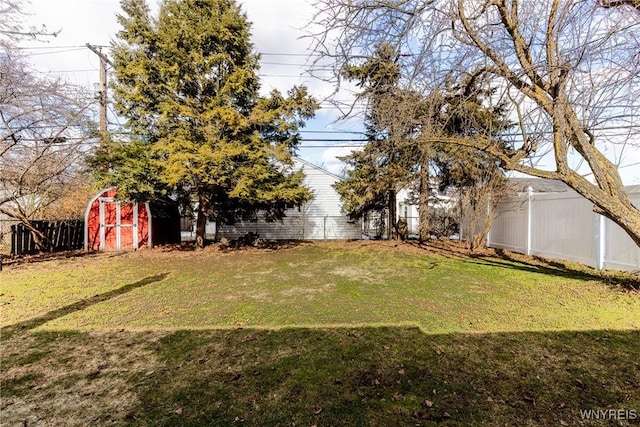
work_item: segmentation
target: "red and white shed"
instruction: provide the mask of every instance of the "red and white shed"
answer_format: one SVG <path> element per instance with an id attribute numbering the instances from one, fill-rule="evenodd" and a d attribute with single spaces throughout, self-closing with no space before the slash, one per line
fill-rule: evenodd
<path id="1" fill-rule="evenodd" d="M 102 191 L 92 198 L 88 204 L 85 215 L 85 250 L 134 250 L 159 244 L 180 243 L 180 221 L 177 209 L 153 209 L 148 202 L 136 202 L 121 200 L 116 197 L 117 188 L 110 188 Z"/>

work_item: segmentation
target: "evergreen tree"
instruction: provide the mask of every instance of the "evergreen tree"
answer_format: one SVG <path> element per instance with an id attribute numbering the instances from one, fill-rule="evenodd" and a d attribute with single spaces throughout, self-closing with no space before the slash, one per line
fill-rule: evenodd
<path id="1" fill-rule="evenodd" d="M 436 177 L 441 191 L 452 187 L 459 192 L 498 193 L 504 186 L 503 173 L 496 158 L 479 150 L 441 143 L 424 142 L 425 136 L 436 135 L 471 137 L 481 134 L 492 138 L 509 125 L 504 118 L 506 112 L 503 105 L 487 106 L 492 93 L 484 88 L 478 75 L 470 75 L 459 85 L 435 91 L 425 98 L 416 92 L 401 87 L 401 71 L 398 54 L 390 44 L 381 43 L 372 57 L 360 65 L 346 65 L 342 73 L 345 78 L 356 81 L 363 90 L 360 95 L 368 100 L 368 109 L 365 121 L 369 141 L 363 149 L 341 158 L 348 166 L 346 179 L 335 186 L 342 197 L 345 210 L 352 216 L 365 216 L 369 212 L 387 209 L 392 238 L 398 238 L 395 208 L 397 190 L 416 186 L 419 194 L 420 239 L 428 239 L 430 235 L 429 201 L 431 176 Z M 477 211 L 483 209 L 480 202 Z"/>
<path id="2" fill-rule="evenodd" d="M 499 199 L 508 192 L 506 179 L 498 158 L 474 148 L 442 143 L 432 143 L 431 167 L 437 177 L 439 190 L 443 192 L 451 188 L 458 194 L 458 206 L 464 219 L 460 226 L 464 231 L 466 242 L 472 251 L 485 245 L 486 236 L 489 231 L 493 219 L 492 212 Z M 470 74 L 459 84 L 433 94 L 430 98 L 432 115 L 429 119 L 430 129 L 439 135 L 471 138 L 480 134 L 489 138 L 497 145 L 507 145 L 498 136 L 513 125 L 506 119 L 507 112 L 504 104 L 491 105 L 489 101 L 494 93 L 478 74 Z"/>
<path id="3" fill-rule="evenodd" d="M 415 133 L 416 117 L 416 103 L 406 101 L 416 95 L 399 88 L 401 73 L 398 54 L 390 45 L 382 43 L 378 46 L 373 57 L 360 65 L 346 65 L 342 73 L 346 79 L 354 81 L 364 90 L 359 95 L 367 99 L 368 107 L 365 123 L 368 141 L 362 151 L 355 151 L 341 158 L 348 166 L 346 179 L 336 184 L 335 188 L 342 197 L 344 209 L 352 216 L 357 217 L 366 216 L 368 212 L 387 210 L 389 229 L 394 240 L 399 236 L 396 220 L 396 193 L 401 187 L 409 185 L 415 166 L 416 144 L 412 137 Z M 412 111 L 406 111 L 404 106 L 411 106 Z"/>
<path id="4" fill-rule="evenodd" d="M 493 92 L 486 83 L 478 75 L 470 74 L 461 83 L 433 94 L 430 98 L 432 116 L 429 118 L 430 130 L 444 136 L 473 137 L 477 135 L 487 136 L 496 144 L 506 145 L 505 141 L 500 140 L 497 136 L 513 125 L 506 118 L 507 112 L 504 104 L 488 105 Z M 490 175 L 500 178 L 504 177 L 497 158 L 474 148 L 455 146 L 445 143 L 435 143 L 431 161 L 438 178 L 439 189 L 443 191 L 449 187 L 463 188 L 477 185 L 482 176 Z"/>
<path id="5" fill-rule="evenodd" d="M 122 27 L 112 51 L 115 61 L 114 95 L 117 112 L 126 118 L 126 126 L 132 137 L 125 142 L 114 139 L 105 141 L 94 163 L 100 167 L 101 178 L 118 186 L 121 193 L 133 198 L 146 199 L 168 194 L 176 195 L 187 205 L 197 201 L 197 247 L 204 246 L 206 219 L 231 222 L 239 218 L 254 217 L 257 210 L 265 211 L 268 219 L 282 218 L 287 208 L 304 203 L 312 196 L 302 184 L 303 174 L 290 172 L 293 151 L 299 142 L 298 129 L 319 107 L 303 87 L 294 87 L 286 97 L 274 90 L 267 98 L 259 96 L 259 55 L 253 51 L 247 18 L 234 0 L 164 0 L 157 18 L 152 17 L 145 0 L 122 0 L 123 14 L 117 17 Z"/>

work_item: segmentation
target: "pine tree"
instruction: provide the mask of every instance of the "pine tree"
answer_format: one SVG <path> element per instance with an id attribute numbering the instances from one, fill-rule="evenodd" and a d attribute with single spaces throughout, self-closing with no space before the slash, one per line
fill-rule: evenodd
<path id="1" fill-rule="evenodd" d="M 406 101 L 414 95 L 410 92 L 399 88 L 400 76 L 399 54 L 389 45 L 383 43 L 378 46 L 373 57 L 362 64 L 346 66 L 342 73 L 345 78 L 356 82 L 364 90 L 359 94 L 369 102 L 365 123 L 368 141 L 362 151 L 355 151 L 341 158 L 348 166 L 346 179 L 336 184 L 335 188 L 342 197 L 344 209 L 352 216 L 357 217 L 366 216 L 368 212 L 387 210 L 390 234 L 393 239 L 399 238 L 396 220 L 396 193 L 401 187 L 409 185 L 415 165 L 416 145 L 412 138 L 415 128 L 417 114 L 415 110 L 416 104 Z M 412 111 L 405 111 L 405 106 L 411 106 Z"/>
<path id="2" fill-rule="evenodd" d="M 438 179 L 439 190 L 443 192 L 451 188 L 458 194 L 458 207 L 466 221 L 459 225 L 463 228 L 467 243 L 472 251 L 485 245 L 486 236 L 491 226 L 493 217 L 491 213 L 501 197 L 508 192 L 507 183 L 498 159 L 491 155 L 476 149 L 443 143 L 433 143 L 432 147 L 431 166 Z M 507 144 L 497 136 L 513 125 L 506 118 L 507 112 L 504 104 L 491 105 L 492 90 L 482 80 L 479 75 L 470 74 L 459 84 L 433 94 L 430 98 L 432 115 L 429 120 L 431 124 L 431 129 L 444 136 L 455 136 L 472 137 L 480 134 L 492 139 L 494 144 Z"/>
<path id="3" fill-rule="evenodd" d="M 254 216 L 259 209 L 270 219 L 282 218 L 287 208 L 304 203 L 312 196 L 302 184 L 303 174 L 290 172 L 293 151 L 299 142 L 298 128 L 313 115 L 318 106 L 303 87 L 293 87 L 286 97 L 274 90 L 267 98 L 259 96 L 259 57 L 250 41 L 250 26 L 245 15 L 234 0 L 167 0 L 162 3 L 158 18 L 152 17 L 145 0 L 122 0 L 123 14 L 117 17 L 122 27 L 112 51 L 115 62 L 114 96 L 117 112 L 127 119 L 126 126 L 131 135 L 130 141 L 106 140 L 97 159 L 103 179 L 118 185 L 121 192 L 133 198 L 150 198 L 168 194 L 177 196 L 187 205 L 197 201 L 197 247 L 204 246 L 206 218 L 227 222 Z"/>
<path id="4" fill-rule="evenodd" d="M 344 66 L 343 77 L 355 81 L 364 90 L 359 94 L 369 102 L 365 123 L 369 142 L 362 149 L 342 158 L 348 166 L 346 179 L 335 186 L 342 197 L 345 210 L 355 217 L 365 216 L 368 212 L 388 210 L 391 237 L 397 238 L 398 231 L 395 219 L 396 192 L 401 188 L 417 187 L 419 195 L 420 239 L 428 239 L 431 233 L 428 207 L 432 176 L 438 180 L 441 192 L 450 187 L 462 191 L 495 192 L 504 185 L 501 170 L 495 158 L 478 150 L 441 143 L 424 142 L 424 136 L 433 133 L 438 135 L 471 137 L 478 134 L 493 136 L 508 127 L 503 106 L 488 106 L 486 101 L 491 98 L 491 92 L 484 89 L 478 75 L 471 75 L 459 85 L 435 91 L 427 98 L 401 86 L 401 68 L 398 54 L 391 45 L 383 43 L 378 46 L 373 56 L 362 64 Z"/>

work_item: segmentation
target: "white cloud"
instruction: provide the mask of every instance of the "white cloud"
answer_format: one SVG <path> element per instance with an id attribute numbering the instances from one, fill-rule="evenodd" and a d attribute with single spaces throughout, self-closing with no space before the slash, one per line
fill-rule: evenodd
<path id="1" fill-rule="evenodd" d="M 320 161 L 320 165 L 325 169 L 337 175 L 342 176 L 344 171 L 345 165 L 342 161 L 337 158 L 338 157 L 346 156 L 358 148 L 331 147 L 323 151 L 321 155 Z"/>

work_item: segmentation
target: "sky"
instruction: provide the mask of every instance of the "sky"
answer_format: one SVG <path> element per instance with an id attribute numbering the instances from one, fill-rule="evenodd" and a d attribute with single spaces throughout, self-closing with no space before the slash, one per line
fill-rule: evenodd
<path id="1" fill-rule="evenodd" d="M 276 88 L 284 93 L 295 85 L 306 85 L 309 91 L 322 105 L 315 118 L 309 121 L 301 133 L 303 141 L 297 155 L 336 174 L 341 173 L 344 164 L 335 157 L 348 154 L 358 142 L 349 139 L 361 139 L 362 119 L 339 120 L 340 110 L 323 100 L 334 92 L 333 86 L 308 74 L 308 67 L 313 58 L 309 48 L 310 40 L 303 37 L 313 14 L 313 7 L 306 0 L 239 0 L 252 25 L 252 40 L 256 49 L 262 55 L 260 73 L 263 95 Z M 44 42 L 20 42 L 30 61 L 37 70 L 61 76 L 72 83 L 84 86 L 91 90 L 99 80 L 99 57 L 85 46 L 87 42 L 95 46 L 103 46 L 103 52 L 109 55 L 108 47 L 120 28 L 116 16 L 121 10 L 119 0 L 31 0 L 26 10 L 31 15 L 26 18 L 27 25 L 39 28 L 44 24 L 49 31 L 60 31 L 56 37 Z M 156 10 L 159 2 L 155 0 L 148 0 L 148 4 Z M 110 122 L 117 126 L 117 119 L 114 114 L 110 114 Z M 351 96 L 347 94 L 340 98 Z"/>
<path id="2" fill-rule="evenodd" d="M 260 75 L 264 95 L 274 88 L 284 92 L 296 85 L 306 85 L 313 96 L 321 102 L 321 108 L 302 131 L 302 143 L 297 155 L 338 175 L 343 169 L 343 164 L 335 157 L 347 154 L 356 146 L 361 144 L 362 118 L 358 117 L 345 121 L 340 119 L 340 110 L 323 100 L 335 90 L 332 85 L 306 73 L 313 58 L 308 37 L 303 39 L 314 11 L 310 0 L 239 0 L 252 23 L 252 40 L 256 49 L 262 55 Z M 30 0 L 28 24 L 38 27 L 45 25 L 51 31 L 60 31 L 59 35 L 47 42 L 21 42 L 32 64 L 39 70 L 62 76 L 70 82 L 85 86 L 90 90 L 99 79 L 99 58 L 84 45 L 104 46 L 104 52 L 109 55 L 108 47 L 119 29 L 115 15 L 121 12 L 119 0 Z M 625 185 L 640 184 L 640 149 L 625 151 L 620 170 Z M 354 91 L 347 88 L 335 96 L 340 100 L 352 99 Z M 153 8 L 157 8 L 158 0 L 147 0 Z M 607 155 L 618 156 L 613 146 Z M 112 114 L 111 119 L 117 127 L 117 118 Z"/>

